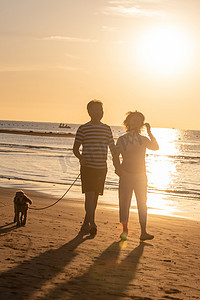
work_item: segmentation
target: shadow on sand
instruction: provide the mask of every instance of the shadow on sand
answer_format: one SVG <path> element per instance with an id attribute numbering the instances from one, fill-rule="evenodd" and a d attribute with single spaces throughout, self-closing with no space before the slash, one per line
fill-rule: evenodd
<path id="1" fill-rule="evenodd" d="M 84 237 L 80 233 L 76 237 L 69 242 L 58 249 L 54 250 L 53 249 L 49 250 L 34 258 L 23 262 L 17 266 L 5 272 L 1 273 L 0 278 L 0 299 L 14 299 L 27 300 L 31 295 L 33 293 L 41 288 L 47 281 L 52 279 L 61 272 L 72 259 L 77 255 L 75 250 L 80 244 L 89 239 L 93 239 L 93 236 L 88 236 Z"/>
<path id="2" fill-rule="evenodd" d="M 16 229 L 21 228 L 15 224 L 17 223 L 12 222 L 7 224 L 6 224 L 2 226 L 0 226 L 0 236 L 3 235 L 4 235 Z"/>
<path id="3" fill-rule="evenodd" d="M 153 246 L 147 243 L 142 242 L 134 249 L 129 253 L 125 259 L 118 263 L 118 259 L 121 247 L 119 242 L 114 242 L 97 258 L 93 265 L 88 269 L 86 273 L 81 276 L 74 278 L 56 286 L 56 288 L 50 292 L 47 296 L 42 298 L 43 300 L 54 299 L 68 299 L 72 300 L 87 299 L 118 299 L 122 297 L 127 297 L 125 291 L 130 282 L 135 278 L 136 273 L 138 264 L 143 252 L 145 246 Z M 148 300 L 152 298 L 140 298 Z"/>
<path id="4" fill-rule="evenodd" d="M 119 257 L 121 246 L 119 242 L 113 242 L 94 262 L 85 273 L 80 276 L 75 277 L 56 284 L 44 297 L 40 296 L 40 299 L 46 300 L 53 299 L 69 299 L 73 300 L 86 299 L 118 299 L 125 296 L 125 291 L 130 283 L 135 277 L 139 261 L 143 253 L 144 247 L 151 244 L 142 242 L 134 249 L 120 262 Z M 23 262 L 17 266 L 4 272 L 0 276 L 0 299 L 15 299 L 26 300 L 43 287 L 47 282 L 52 280 L 61 273 L 66 272 L 65 267 L 77 256 L 76 248 L 85 241 L 94 237 L 92 236 L 85 236 L 78 234 L 75 238 L 57 249 L 51 249 L 33 258 Z"/>

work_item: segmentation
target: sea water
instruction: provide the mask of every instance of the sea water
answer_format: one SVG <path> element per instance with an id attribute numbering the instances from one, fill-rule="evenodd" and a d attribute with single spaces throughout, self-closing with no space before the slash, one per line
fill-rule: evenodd
<path id="1" fill-rule="evenodd" d="M 156 138 L 160 147 L 158 151 L 147 150 L 146 161 L 148 181 L 148 206 L 150 212 L 155 213 L 185 217 L 200 220 L 200 131 L 190 130 L 183 130 L 163 128 L 152 128 L 152 131 Z M 57 137 L 30 135 L 0 133 L 0 186 L 18 189 L 29 189 L 48 194 L 58 198 L 66 191 L 80 172 L 79 163 L 72 151 L 74 137 Z M 57 133 L 62 132 L 75 134 L 79 124 L 68 124 L 68 128 L 60 128 L 58 123 L 31 122 L 9 121 L 0 121 L 0 129 L 21 130 L 39 133 L 44 132 L 48 132 Z M 118 178 L 114 171 L 111 156 L 109 152 L 108 157 L 108 171 L 105 186 L 105 194 L 99 198 L 99 202 L 103 202 L 108 204 L 117 206 L 118 202 Z M 68 193 L 63 201 L 67 201 L 67 198 L 85 199 L 81 193 L 80 179 L 78 179 Z M 120 126 L 111 126 L 115 140 L 124 132 L 124 128 Z M 136 209 L 135 199 L 133 195 L 132 209 Z"/>

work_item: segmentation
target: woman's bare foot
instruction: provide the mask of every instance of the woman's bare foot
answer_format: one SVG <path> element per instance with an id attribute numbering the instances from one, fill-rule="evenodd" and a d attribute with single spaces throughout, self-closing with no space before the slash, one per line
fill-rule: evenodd
<path id="1" fill-rule="evenodd" d="M 140 240 L 143 241 L 148 240 L 152 240 L 154 237 L 155 236 L 147 233 L 143 233 L 142 235 L 141 233 Z"/>
<path id="2" fill-rule="evenodd" d="M 124 231 L 125 232 L 122 232 L 120 236 L 121 240 L 125 241 L 126 239 L 127 241 L 128 232 Z"/>
<path id="3" fill-rule="evenodd" d="M 120 236 L 121 240 L 127 240 L 128 232 L 128 223 L 124 222 L 122 222 L 123 227 L 123 231 Z"/>

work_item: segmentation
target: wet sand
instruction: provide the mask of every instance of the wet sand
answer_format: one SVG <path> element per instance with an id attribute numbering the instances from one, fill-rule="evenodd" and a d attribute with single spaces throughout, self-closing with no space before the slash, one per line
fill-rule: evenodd
<path id="1" fill-rule="evenodd" d="M 156 236 L 152 241 L 140 243 L 139 239 L 140 233 L 137 213 L 131 211 L 130 222 L 129 236 L 127 242 L 120 242 L 119 236 L 121 232 L 121 227 L 118 220 L 118 211 L 114 209 L 108 209 L 106 205 L 99 204 L 97 209 L 96 220 L 98 227 L 98 232 L 96 236 L 78 234 L 84 215 L 84 203 L 67 197 L 51 208 L 44 210 L 29 210 L 27 223 L 25 227 L 17 227 L 13 222 L 13 201 L 15 190 L 11 189 L 0 188 L 0 207 L 1 211 L 0 228 L 0 299 L 72 299 L 76 300 L 83 299 L 146 299 L 200 299 L 200 223 L 186 219 L 154 215 L 148 215 L 148 231 Z M 41 207 L 54 203 L 55 199 L 32 191 L 26 191 L 27 195 L 34 201 L 32 206 Z"/>

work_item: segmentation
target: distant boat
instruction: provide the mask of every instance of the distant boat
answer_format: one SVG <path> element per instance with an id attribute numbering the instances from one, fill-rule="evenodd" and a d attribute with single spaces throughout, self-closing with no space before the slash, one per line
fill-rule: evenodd
<path id="1" fill-rule="evenodd" d="M 70 126 L 64 123 L 60 123 L 59 128 L 72 128 Z"/>

